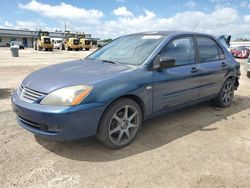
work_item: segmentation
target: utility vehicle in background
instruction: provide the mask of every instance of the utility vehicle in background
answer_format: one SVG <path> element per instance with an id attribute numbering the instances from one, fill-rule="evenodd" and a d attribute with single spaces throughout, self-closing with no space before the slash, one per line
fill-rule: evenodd
<path id="1" fill-rule="evenodd" d="M 44 49 L 46 51 L 53 51 L 53 43 L 52 43 L 50 38 L 49 36 L 49 32 L 47 31 L 41 31 L 41 29 L 38 33 L 37 37 L 34 42 L 34 49 L 40 51 Z"/>
<path id="2" fill-rule="evenodd" d="M 80 41 L 75 34 L 72 34 L 68 32 L 68 33 L 65 34 L 65 38 L 62 43 L 60 47 L 61 50 L 67 50 L 65 51 L 73 50 L 77 51 L 81 49 Z"/>
<path id="3" fill-rule="evenodd" d="M 90 51 L 88 50 L 91 49 L 92 45 L 92 43 L 91 39 L 85 38 L 87 37 L 83 34 L 78 34 L 77 36 L 80 41 L 81 48 L 82 50 L 85 49 L 86 51 Z"/>

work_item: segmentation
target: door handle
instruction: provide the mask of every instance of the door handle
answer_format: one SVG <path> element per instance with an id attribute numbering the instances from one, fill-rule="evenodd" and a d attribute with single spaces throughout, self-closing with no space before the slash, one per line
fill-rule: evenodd
<path id="1" fill-rule="evenodd" d="M 198 71 L 197 67 L 192 67 L 191 73 L 197 73 Z"/>
<path id="2" fill-rule="evenodd" d="M 222 67 L 226 67 L 228 65 L 224 62 L 222 62 L 221 65 Z"/>

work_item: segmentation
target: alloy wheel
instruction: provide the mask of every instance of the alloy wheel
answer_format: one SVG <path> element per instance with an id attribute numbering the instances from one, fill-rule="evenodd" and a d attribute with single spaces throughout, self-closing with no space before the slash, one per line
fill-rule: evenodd
<path id="1" fill-rule="evenodd" d="M 231 81 L 227 81 L 225 85 L 224 85 L 222 97 L 222 102 L 225 104 L 223 105 L 227 105 L 230 104 L 233 98 L 234 92 L 233 82 Z"/>
<path id="2" fill-rule="evenodd" d="M 110 139 L 114 144 L 119 145 L 123 145 L 127 143 L 134 138 L 139 127 L 139 113 L 137 109 L 134 106 L 130 105 L 126 105 L 122 107 L 117 111 L 115 113 L 111 119 L 111 120 L 109 124 L 109 135 Z"/>

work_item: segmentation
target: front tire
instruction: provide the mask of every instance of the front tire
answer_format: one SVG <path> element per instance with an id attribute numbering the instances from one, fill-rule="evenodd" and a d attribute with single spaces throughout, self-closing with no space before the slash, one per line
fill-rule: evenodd
<path id="1" fill-rule="evenodd" d="M 142 121 L 142 112 L 140 106 L 134 101 L 130 99 L 126 98 L 122 98 L 112 103 L 104 113 L 99 126 L 97 137 L 103 144 L 109 148 L 114 149 L 119 149 L 124 147 L 130 144 L 134 139 L 139 131 L 141 127 Z"/>
<path id="2" fill-rule="evenodd" d="M 228 78 L 224 83 L 223 86 L 220 91 L 219 95 L 214 99 L 212 101 L 215 106 L 222 107 L 228 107 L 231 103 L 233 99 L 234 93 L 235 88 L 234 81 L 232 78 Z"/>

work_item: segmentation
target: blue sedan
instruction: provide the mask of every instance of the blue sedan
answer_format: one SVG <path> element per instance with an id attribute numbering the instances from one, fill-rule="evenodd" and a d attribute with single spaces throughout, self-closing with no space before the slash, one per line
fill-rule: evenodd
<path id="1" fill-rule="evenodd" d="M 212 36 L 200 33 L 167 31 L 165 32 L 147 32 L 128 35 L 120 37 L 96 51 L 84 59 L 50 66 L 34 72 L 25 78 L 18 89 L 12 94 L 12 102 L 13 110 L 17 115 L 17 121 L 24 128 L 38 136 L 62 140 L 69 140 L 78 139 L 95 135 L 106 146 L 113 149 L 119 149 L 131 143 L 136 136 L 141 127 L 143 120 L 159 114 L 171 111 L 211 99 L 213 104 L 222 107 L 226 107 L 230 105 L 233 99 L 234 92 L 239 84 L 240 66 L 220 42 Z"/>

